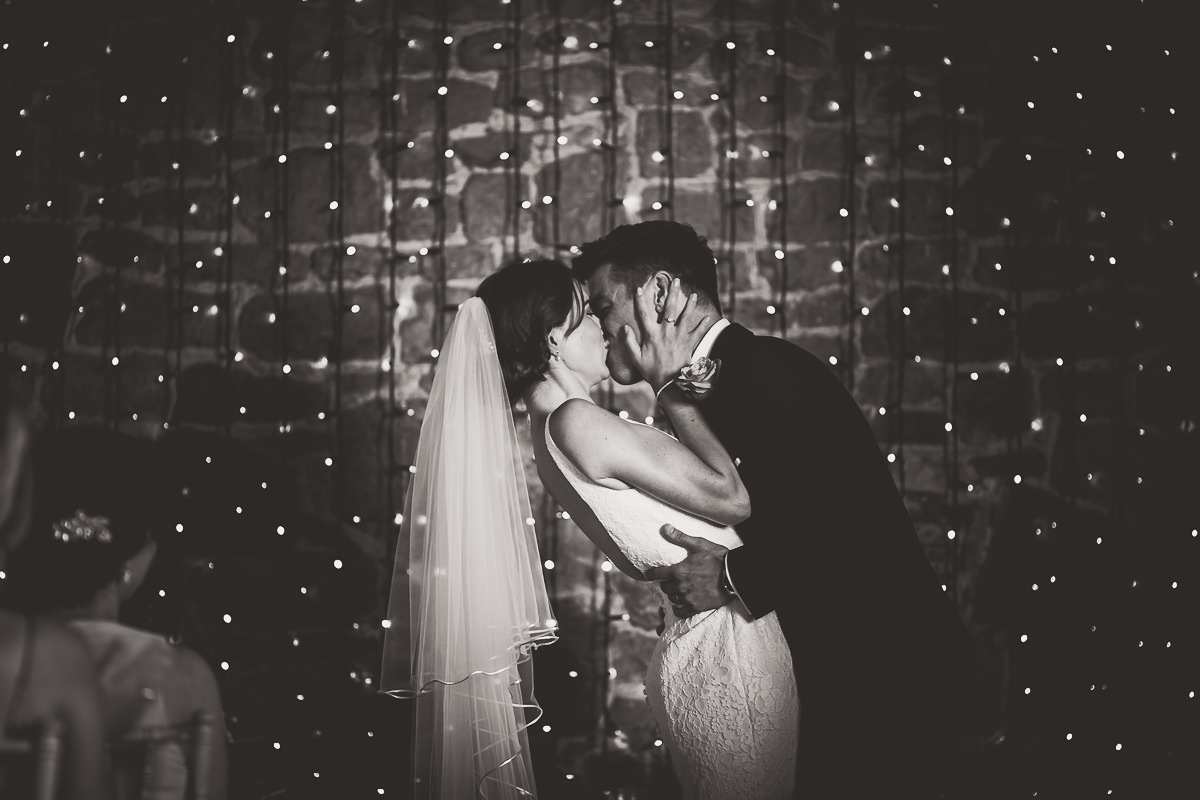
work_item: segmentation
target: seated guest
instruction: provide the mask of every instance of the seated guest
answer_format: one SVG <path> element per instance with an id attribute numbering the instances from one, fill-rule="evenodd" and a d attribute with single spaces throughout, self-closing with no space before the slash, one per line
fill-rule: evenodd
<path id="1" fill-rule="evenodd" d="M 120 605 L 138 590 L 154 558 L 157 546 L 150 534 L 151 504 L 159 495 L 155 488 L 154 444 L 103 429 L 73 428 L 41 437 L 36 448 L 35 473 L 34 534 L 15 562 L 10 588 L 24 607 L 61 619 L 82 637 L 96 665 L 106 737 L 112 742 L 169 727 L 184 728 L 198 711 L 207 711 L 215 722 L 207 781 L 210 799 L 225 798 L 226 748 L 221 702 L 213 670 L 195 651 L 169 643 L 164 637 L 122 624 L 119 620 Z M 113 763 L 118 797 L 183 798 L 190 768 L 184 750 L 177 742 L 148 748 L 146 763 Z"/>
<path id="2" fill-rule="evenodd" d="M 78 635 L 52 620 L 0 610 L 0 744 L 30 743 L 48 723 L 57 723 L 62 740 L 58 773 L 59 797 L 77 800 L 104 797 L 104 748 L 98 692 L 90 658 Z M 0 395 L 0 607 L 3 603 L 10 554 L 30 533 L 32 502 L 31 435 L 21 412 Z M 10 758 L 0 761 L 0 798 L 33 797 L 33 762 L 28 756 L 21 761 Z"/>

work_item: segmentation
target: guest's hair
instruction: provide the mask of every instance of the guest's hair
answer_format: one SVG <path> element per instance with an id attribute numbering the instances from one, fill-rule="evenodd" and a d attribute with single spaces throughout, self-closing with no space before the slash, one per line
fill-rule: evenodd
<path id="1" fill-rule="evenodd" d="M 578 280 L 586 283 L 597 270 L 607 265 L 611 267 L 613 278 L 627 287 L 631 293 L 655 272 L 661 270 L 678 277 L 684 290 L 695 292 L 721 311 L 714 254 L 704 238 L 689 225 L 671 220 L 648 220 L 638 223 L 621 225 L 600 238 L 582 245 L 580 254 L 572 260 L 572 272 Z"/>
<path id="2" fill-rule="evenodd" d="M 495 337 L 498 357 L 510 401 L 514 401 L 530 387 L 544 379 L 549 369 L 550 351 L 547 340 L 550 331 L 575 316 L 574 326 L 583 320 L 583 296 L 581 286 L 574 280 L 568 267 L 556 259 L 512 260 L 483 280 L 477 291 L 489 313 Z"/>
<path id="3" fill-rule="evenodd" d="M 155 516 L 153 509 L 162 492 L 156 487 L 152 442 L 98 427 L 75 427 L 43 433 L 34 444 L 34 503 L 32 532 L 23 544 L 13 553 L 5 583 L 4 604 L 11 608 L 33 613 L 79 606 L 91 600 L 100 589 L 118 579 L 125 563 L 146 545 Z M 80 513 L 89 518 L 103 517 L 108 535 L 103 541 L 96 524 L 89 535 L 75 535 L 65 542 L 60 534 Z"/>

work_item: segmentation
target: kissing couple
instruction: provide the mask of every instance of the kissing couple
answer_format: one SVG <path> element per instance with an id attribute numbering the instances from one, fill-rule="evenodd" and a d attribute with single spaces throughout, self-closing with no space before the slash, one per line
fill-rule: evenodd
<path id="1" fill-rule="evenodd" d="M 633 579 L 657 582 L 665 625 L 647 668 L 645 694 L 687 799 L 942 797 L 941 776 L 972 719 L 972 662 L 966 628 L 926 557 L 875 437 L 857 403 L 823 361 L 784 339 L 758 335 L 722 317 L 714 255 L 704 239 L 686 224 L 655 220 L 621 226 L 583 247 L 570 267 L 549 259 L 515 260 L 487 277 L 459 310 L 442 348 L 421 431 L 393 578 L 381 684 L 395 696 L 414 698 L 414 788 L 416 798 L 528 798 L 536 795 L 526 729 L 540 714 L 532 689 L 531 649 L 556 639 L 537 546 L 512 407 L 521 402 L 528 413 L 538 478 L 556 501 L 615 566 Z M 609 377 L 623 385 L 648 382 L 674 435 L 614 415 L 591 400 L 592 389 Z"/>

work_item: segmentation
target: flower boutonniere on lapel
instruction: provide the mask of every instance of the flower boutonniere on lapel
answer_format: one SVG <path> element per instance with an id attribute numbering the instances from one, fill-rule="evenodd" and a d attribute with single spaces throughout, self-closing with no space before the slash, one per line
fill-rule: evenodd
<path id="1" fill-rule="evenodd" d="M 682 369 L 675 382 L 686 394 L 695 399 L 701 399 L 709 393 L 715 385 L 719 374 L 721 363 L 720 359 L 713 359 L 706 357 L 702 357 Z"/>

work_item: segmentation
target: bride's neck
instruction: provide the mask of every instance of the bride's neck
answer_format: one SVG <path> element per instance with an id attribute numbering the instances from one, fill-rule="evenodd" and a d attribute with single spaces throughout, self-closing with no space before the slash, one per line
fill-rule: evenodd
<path id="1" fill-rule="evenodd" d="M 579 398 L 592 402 L 589 389 L 575 373 L 565 368 L 551 369 L 544 379 L 528 389 L 525 394 L 525 403 L 530 414 L 537 418 L 543 419 L 548 416 L 563 403 L 570 399 Z"/>

